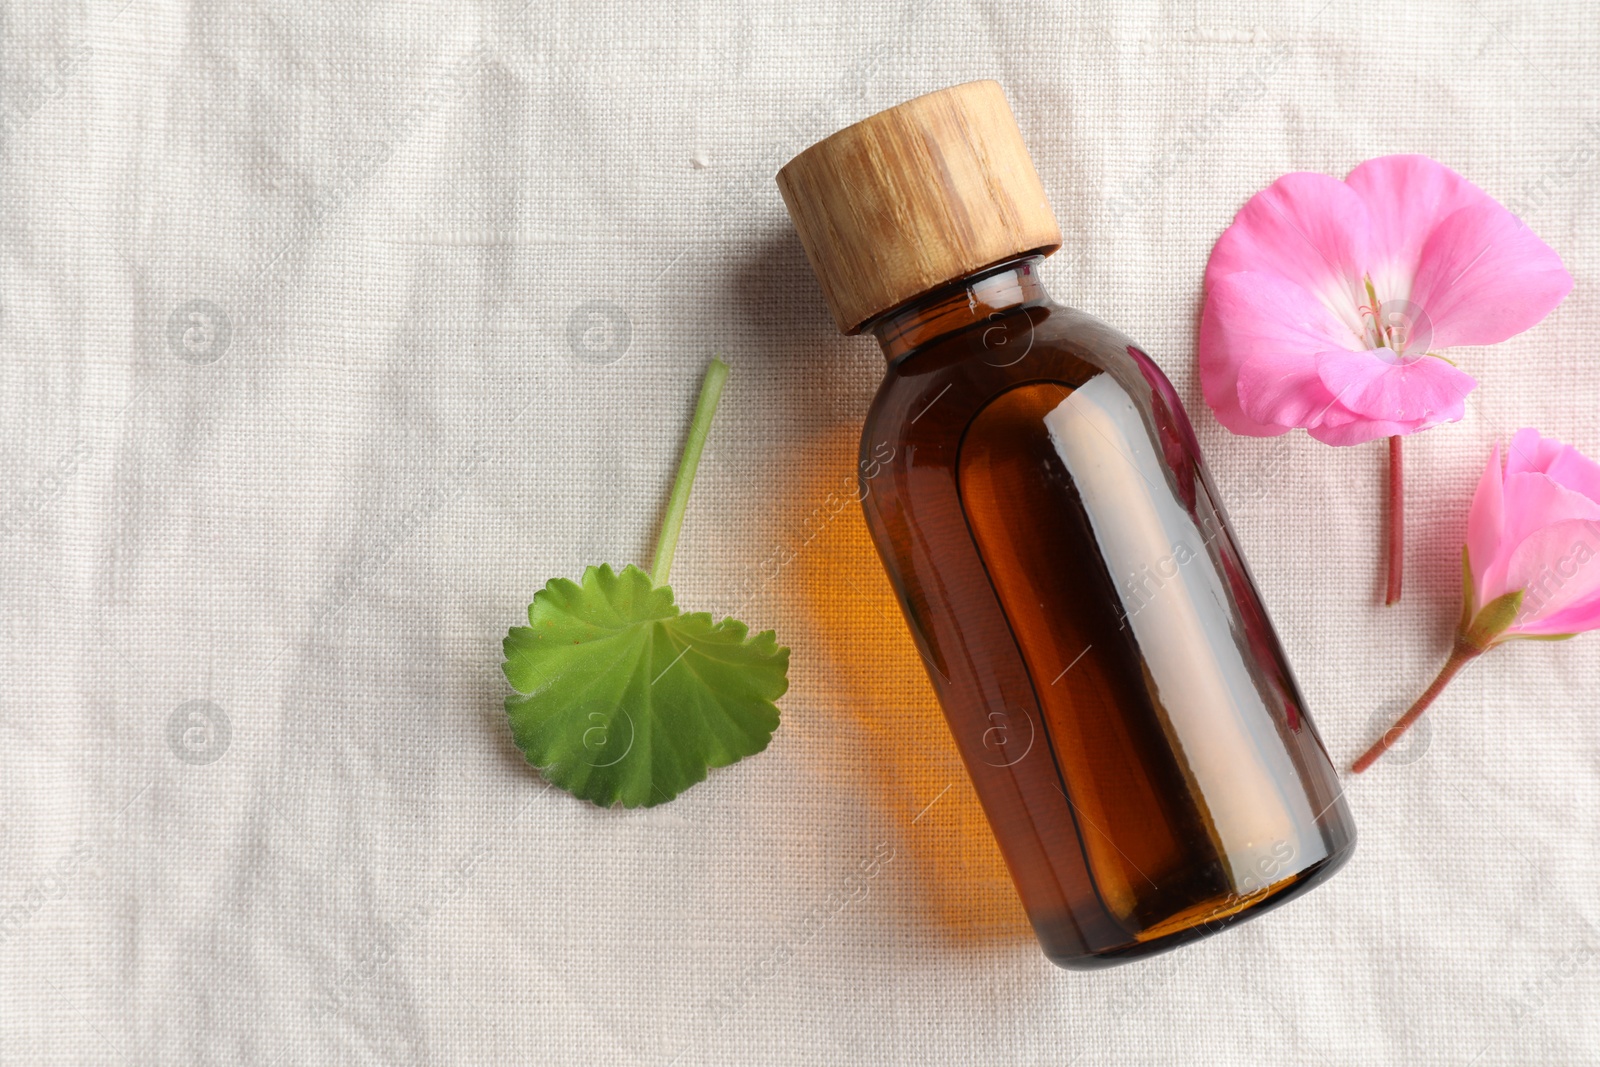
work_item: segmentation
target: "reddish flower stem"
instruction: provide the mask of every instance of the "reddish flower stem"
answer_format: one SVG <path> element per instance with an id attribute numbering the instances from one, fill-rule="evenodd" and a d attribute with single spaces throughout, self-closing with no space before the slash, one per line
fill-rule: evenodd
<path id="1" fill-rule="evenodd" d="M 1401 599 L 1404 549 L 1404 486 L 1402 448 L 1402 436 L 1394 435 L 1389 438 L 1389 459 L 1387 507 L 1388 513 L 1388 563 L 1386 604 L 1393 605 Z"/>
<path id="2" fill-rule="evenodd" d="M 1484 651 L 1458 636 L 1451 653 L 1442 669 L 1427 689 L 1401 718 L 1396 721 L 1352 766 L 1352 773 L 1362 773 L 1380 757 L 1414 724 L 1460 670 L 1467 663 Z"/>

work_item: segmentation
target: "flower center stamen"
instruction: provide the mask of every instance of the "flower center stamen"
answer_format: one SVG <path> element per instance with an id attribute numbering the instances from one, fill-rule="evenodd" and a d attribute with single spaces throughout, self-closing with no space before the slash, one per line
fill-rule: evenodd
<path id="1" fill-rule="evenodd" d="M 1430 354 L 1426 350 L 1432 339 L 1431 323 L 1423 310 L 1408 300 L 1380 301 L 1370 276 L 1363 277 L 1367 301 L 1357 308 L 1362 327 L 1362 339 L 1367 348 L 1386 362 L 1398 365 L 1408 364 Z"/>

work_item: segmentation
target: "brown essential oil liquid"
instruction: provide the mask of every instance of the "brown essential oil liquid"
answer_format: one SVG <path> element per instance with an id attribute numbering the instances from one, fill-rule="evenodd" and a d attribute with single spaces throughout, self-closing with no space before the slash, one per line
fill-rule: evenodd
<path id="1" fill-rule="evenodd" d="M 862 434 L 865 517 L 1023 902 L 1048 957 L 1065 967 L 1097 967 L 1165 950 L 1265 911 L 1325 881 L 1350 854 L 1356 835 L 1333 768 L 1309 718 L 1171 384 L 1144 351 L 1093 318 L 1050 301 L 1036 267 L 1060 239 L 999 87 L 988 81 L 931 94 L 857 124 L 805 152 L 780 173 L 780 185 L 842 328 L 876 334 L 889 367 Z"/>

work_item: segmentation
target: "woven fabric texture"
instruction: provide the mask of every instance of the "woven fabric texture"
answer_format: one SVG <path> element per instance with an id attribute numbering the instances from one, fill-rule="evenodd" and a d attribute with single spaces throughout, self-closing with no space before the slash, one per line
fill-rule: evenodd
<path id="1" fill-rule="evenodd" d="M 1600 23 L 1589 0 L 1388 5 L 1342 0 L 1220 3 L 611 3 L 65 1 L 0 6 L 0 1064 L 354 1064 L 1592 1064 L 1600 1061 L 1600 637 L 1506 647 L 1471 665 L 1400 748 L 1347 789 L 1362 837 L 1352 862 L 1324 888 L 1260 920 L 1156 960 L 1090 975 L 1057 970 L 1040 955 L 852 500 L 858 432 L 883 370 L 874 342 L 836 334 L 771 179 L 790 155 L 843 125 L 925 91 L 984 76 L 1004 84 L 1066 237 L 1044 274 L 1053 295 L 1141 338 L 1182 394 L 1323 736 L 1344 768 L 1430 680 L 1451 646 L 1467 501 L 1494 442 L 1529 424 L 1600 457 Z M 1385 449 L 1230 436 L 1203 405 L 1193 363 L 1202 273 L 1211 245 L 1247 197 L 1292 169 L 1343 175 L 1363 159 L 1404 150 L 1446 162 L 1516 210 L 1565 260 L 1577 287 L 1544 323 L 1501 346 L 1454 352 L 1481 384 L 1464 421 L 1410 438 L 1407 596 L 1380 606 Z M 672 569 L 679 603 L 771 629 L 794 651 L 782 725 L 769 749 L 648 812 L 602 811 L 545 786 L 509 739 L 499 642 L 543 582 L 602 562 L 647 564 L 702 369 L 714 352 L 733 365 Z"/>

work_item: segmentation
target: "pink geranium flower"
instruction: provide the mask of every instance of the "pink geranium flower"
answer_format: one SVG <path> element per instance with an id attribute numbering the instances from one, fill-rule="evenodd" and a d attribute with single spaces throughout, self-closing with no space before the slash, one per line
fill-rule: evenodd
<path id="1" fill-rule="evenodd" d="M 1588 565 L 1600 552 L 1600 466 L 1572 448 L 1529 428 L 1515 434 L 1502 473 L 1498 447 L 1478 485 L 1470 512 L 1465 556 L 1466 610 L 1476 615 L 1506 597 L 1520 597 L 1517 610 L 1497 640 L 1524 637 L 1562 638 L 1600 627 L 1600 565 Z"/>
<path id="2" fill-rule="evenodd" d="M 1391 501 L 1398 508 L 1399 437 L 1464 417 L 1464 399 L 1477 383 L 1439 353 L 1455 346 L 1496 344 L 1537 324 L 1561 301 L 1573 284 L 1558 255 L 1494 199 L 1450 169 L 1419 155 L 1396 155 L 1365 161 L 1342 182 L 1323 174 L 1292 172 L 1251 198 L 1215 245 L 1207 267 L 1198 356 L 1203 393 L 1222 424 L 1239 435 L 1271 436 L 1299 427 L 1329 445 L 1353 445 L 1388 436 L 1393 451 Z M 1391 553 L 1398 564 L 1399 536 L 1391 538 Z M 1395 569 L 1390 601 L 1399 596 Z"/>
<path id="3" fill-rule="evenodd" d="M 1489 649 L 1514 638 L 1560 640 L 1600 628 L 1600 466 L 1574 449 L 1529 428 L 1515 434 L 1502 472 L 1498 445 L 1477 487 L 1469 514 L 1466 543 L 1463 550 L 1463 609 L 1452 654 L 1434 682 L 1405 715 L 1352 768 L 1359 773 L 1372 764 L 1420 715 L 1465 664 Z"/>

